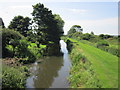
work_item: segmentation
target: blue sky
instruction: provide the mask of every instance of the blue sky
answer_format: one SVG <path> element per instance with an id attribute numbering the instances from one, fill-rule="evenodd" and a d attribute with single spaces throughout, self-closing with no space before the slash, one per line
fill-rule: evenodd
<path id="1" fill-rule="evenodd" d="M 93 1 L 89 2 L 82 2 L 78 0 L 70 1 L 66 0 L 66 1 L 61 0 L 60 2 L 54 0 L 50 1 L 44 0 L 1 0 L 0 3 L 1 4 L 0 11 L 0 17 L 2 17 L 6 27 L 7 26 L 8 26 L 11 19 L 13 19 L 14 16 L 20 15 L 32 17 L 30 13 L 32 12 L 32 5 L 34 5 L 39 2 L 42 3 L 54 13 L 59 14 L 65 22 L 64 30 L 66 35 L 67 32 L 70 28 L 71 26 L 76 24 L 81 26 L 83 28 L 83 32 L 85 33 L 89 33 L 92 31 L 96 34 L 101 34 L 101 33 L 114 35 L 118 34 L 118 2 L 110 2 L 106 1 L 108 2 L 98 2 Z"/>

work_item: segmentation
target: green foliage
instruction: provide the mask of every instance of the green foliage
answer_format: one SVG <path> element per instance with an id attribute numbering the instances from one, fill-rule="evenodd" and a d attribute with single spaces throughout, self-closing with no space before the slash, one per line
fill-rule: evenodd
<path id="1" fill-rule="evenodd" d="M 2 37 L 3 41 L 2 43 L 3 47 L 2 45 L 3 52 L 2 50 L 3 56 L 4 57 L 13 57 L 24 58 L 20 61 L 24 63 L 29 63 L 34 62 L 34 61 L 42 56 L 46 47 L 45 45 L 39 45 L 39 48 L 38 48 L 36 43 L 32 43 L 26 40 L 19 32 L 12 30 L 7 29 L 3 29 L 2 32 Z"/>
<path id="2" fill-rule="evenodd" d="M 39 48 L 38 48 L 36 43 L 30 43 L 28 47 L 30 51 L 34 54 L 34 57 L 35 55 L 37 59 L 41 58 L 44 54 L 46 49 L 46 45 L 39 45 Z"/>
<path id="3" fill-rule="evenodd" d="M 28 48 L 29 42 L 23 39 L 24 40 L 20 40 L 19 43 L 20 44 L 16 47 L 15 52 L 15 56 L 19 58 L 23 58 L 23 61 L 22 59 L 23 63 L 31 63 L 35 61 L 36 59 L 36 57 L 34 53 Z"/>
<path id="4" fill-rule="evenodd" d="M 70 71 L 70 78 L 69 76 L 70 86 L 72 88 L 100 88 L 101 86 L 98 79 L 97 79 L 96 75 L 91 66 L 91 65 L 90 61 L 87 60 L 85 56 L 82 55 L 81 51 L 80 51 L 78 46 L 74 44 L 74 48 L 72 48 L 72 50 L 70 54 L 70 56 L 72 60 L 72 67 Z"/>
<path id="5" fill-rule="evenodd" d="M 102 40 L 103 39 L 113 38 L 113 36 L 109 35 L 100 34 L 99 36 Z"/>
<path id="6" fill-rule="evenodd" d="M 80 71 L 83 75 L 83 76 L 80 77 L 83 82 L 85 81 L 84 79 L 86 78 L 87 79 L 87 83 L 86 81 L 85 85 L 80 85 L 80 87 L 83 86 L 83 88 L 88 88 L 92 86 L 89 85 L 93 85 L 92 87 L 94 88 L 98 87 L 105 88 L 117 88 L 118 86 L 118 57 L 116 57 L 116 56 L 101 50 L 86 44 L 81 43 L 76 40 L 72 39 L 69 38 L 69 39 L 72 43 L 73 41 L 76 46 L 75 45 L 74 50 L 76 47 L 76 50 L 74 52 L 73 57 L 75 54 L 78 55 L 81 53 L 85 58 L 86 56 L 86 62 L 83 66 L 87 69 L 86 70 L 85 75 L 84 72 L 82 73 L 81 69 L 80 68 L 82 65 L 78 66 L 79 70 L 80 70 L 78 74 L 78 75 L 79 75 Z M 93 76 L 93 73 L 91 77 L 87 76 L 90 78 L 88 78 L 84 76 L 87 75 L 91 75 L 86 73 L 90 73 L 86 71 L 90 71 L 91 71 L 91 69 L 94 74 Z M 73 71 L 73 78 L 75 74 L 76 76 L 77 74 L 77 73 L 74 72 L 74 69 Z M 78 79 L 75 79 L 75 82 L 78 82 Z M 88 64 L 86 65 L 85 65 L 87 62 L 88 60 Z M 93 84 L 92 83 L 90 84 L 89 82 L 93 82 Z M 90 68 L 89 66 L 89 61 L 90 63 Z M 74 83 L 73 87 L 75 85 Z M 79 87 L 79 86 L 77 83 L 78 87 Z M 80 53 L 78 54 L 75 53 Z M 71 84 L 73 83 L 72 81 Z M 98 86 L 93 86 L 96 85 Z M 108 69 L 109 67 L 109 71 Z M 95 74 L 95 78 L 94 76 Z M 112 80 L 112 84 L 111 82 Z M 88 81 L 88 85 L 87 84 Z"/>
<path id="7" fill-rule="evenodd" d="M 3 57 L 8 57 L 10 56 L 13 57 L 14 55 L 12 53 L 14 53 L 13 51 L 11 51 L 6 48 L 7 47 L 7 45 L 11 45 L 13 47 L 13 50 L 18 45 L 18 43 L 16 43 L 15 41 L 18 41 L 24 37 L 20 33 L 13 30 L 10 30 L 10 29 L 2 29 L 1 31 L 2 31 L 2 55 Z M 12 54 L 12 55 L 11 54 Z"/>
<path id="8" fill-rule="evenodd" d="M 19 68 L 20 72 L 24 73 L 24 74 L 26 77 L 25 78 L 30 75 L 29 68 L 26 66 L 22 66 Z"/>
<path id="9" fill-rule="evenodd" d="M 120 57 L 119 50 L 120 52 L 119 48 L 111 47 L 101 46 L 96 47 L 98 48 L 105 51 L 117 56 Z"/>
<path id="10" fill-rule="evenodd" d="M 63 28 L 64 22 L 60 16 L 56 14 L 54 15 L 53 16 L 52 11 L 45 7 L 44 6 L 43 4 L 39 3 L 35 5 L 33 5 L 33 13 L 32 11 L 33 20 L 35 27 L 34 31 L 36 32 L 33 34 L 36 34 L 36 39 L 34 39 L 38 42 L 36 43 L 39 48 L 40 43 L 41 44 L 46 45 L 47 48 L 45 49 L 47 49 L 46 52 L 49 56 L 50 55 L 52 54 L 53 56 L 56 50 L 56 54 L 59 53 L 60 49 L 59 43 L 60 37 L 63 33 Z M 53 52 L 50 51 L 55 51 Z M 52 45 L 51 43 L 52 41 Z M 53 47 L 54 46 L 56 47 Z"/>
<path id="11" fill-rule="evenodd" d="M 68 34 L 68 37 L 79 40 L 87 40 L 93 42 L 97 42 L 98 38 L 96 35 L 91 34 L 87 33 L 83 34 L 84 33 L 80 32 L 75 31 L 75 32 Z"/>
<path id="12" fill-rule="evenodd" d="M 82 32 L 83 30 L 80 25 L 73 25 L 68 32 L 68 36 L 70 34 L 72 34 L 76 32 Z"/>
<path id="13" fill-rule="evenodd" d="M 64 22 L 60 16 L 61 15 L 55 14 L 54 15 L 54 19 L 57 23 L 57 26 L 59 30 L 58 29 L 60 36 L 62 36 L 64 32 L 63 33 Z"/>
<path id="14" fill-rule="evenodd" d="M 73 45 L 71 41 L 69 40 L 66 41 L 68 51 L 71 52 Z"/>
<path id="15" fill-rule="evenodd" d="M 94 36 L 88 33 L 86 33 L 82 35 L 81 38 L 83 40 L 91 40 L 89 39 L 94 38 Z"/>
<path id="16" fill-rule="evenodd" d="M 119 57 L 120 55 L 119 56 L 118 42 L 118 37 L 117 36 L 105 35 L 103 34 L 99 35 L 99 36 L 87 33 L 83 34 L 79 32 L 77 32 L 67 35 L 69 37 L 77 40 L 83 43 L 93 46 L 105 51 L 110 53 Z"/>
<path id="17" fill-rule="evenodd" d="M 4 65 L 2 69 L 2 88 L 24 88 L 25 86 L 24 87 L 25 83 L 25 78 L 26 78 L 25 74 L 18 69 L 12 68 L 14 67 L 9 67 L 5 65 Z"/>
<path id="18" fill-rule="evenodd" d="M 98 41 L 96 46 L 98 47 L 103 46 L 109 46 L 108 42 L 104 40 L 99 40 L 101 41 Z"/>
<path id="19" fill-rule="evenodd" d="M 27 36 L 27 32 L 29 31 L 30 21 L 31 19 L 29 17 L 25 17 L 18 15 L 20 16 L 15 16 L 10 23 L 11 24 L 7 27 L 10 29 L 13 29 L 17 31 L 23 35 L 23 36 Z"/>
<path id="20" fill-rule="evenodd" d="M 60 16 L 55 14 L 54 16 L 52 13 L 52 11 L 45 7 L 44 6 L 44 5 L 39 3 L 35 5 L 33 5 L 33 10 L 32 14 L 33 16 L 33 20 L 34 22 L 37 26 L 35 30 L 37 33 L 38 34 L 42 37 L 38 39 L 42 39 L 37 41 L 39 41 L 43 44 L 48 41 L 53 41 L 54 43 L 58 43 L 60 39 L 61 33 L 63 33 L 63 28 L 64 22 L 60 17 Z"/>

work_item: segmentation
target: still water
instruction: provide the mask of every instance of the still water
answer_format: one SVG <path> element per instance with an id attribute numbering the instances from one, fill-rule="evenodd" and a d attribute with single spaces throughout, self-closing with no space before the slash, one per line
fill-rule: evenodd
<path id="1" fill-rule="evenodd" d="M 62 53 L 63 51 L 63 56 L 59 57 L 51 56 L 53 57 L 46 57 L 42 59 L 45 60 L 41 63 L 37 63 L 36 61 L 33 65 L 30 66 L 31 76 L 29 77 L 28 78 L 26 82 L 26 87 L 29 88 L 67 88 L 69 87 L 69 83 L 67 79 L 69 75 L 69 71 L 71 66 L 70 57 L 69 59 L 68 51 L 66 47 L 66 43 L 62 40 L 60 40 L 61 50 Z"/>

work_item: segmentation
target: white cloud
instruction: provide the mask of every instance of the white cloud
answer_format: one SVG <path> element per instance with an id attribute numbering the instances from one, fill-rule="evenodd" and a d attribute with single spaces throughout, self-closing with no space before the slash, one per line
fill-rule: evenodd
<path id="1" fill-rule="evenodd" d="M 28 8 L 32 8 L 32 6 L 28 5 L 29 6 L 26 5 L 24 6 L 11 6 L 8 8 L 15 9 L 23 9 L 24 7 L 24 9 Z"/>
<path id="2" fill-rule="evenodd" d="M 96 33 L 94 34 L 101 34 L 102 33 L 109 34 L 113 35 L 111 34 L 115 35 L 113 34 L 118 34 L 118 18 L 108 18 L 108 19 L 94 20 L 86 20 L 76 21 L 78 20 L 74 21 L 66 21 L 65 24 L 64 31 L 65 29 L 65 34 L 66 34 L 68 30 L 73 26 L 71 25 L 77 25 L 75 24 L 80 25 L 81 25 L 82 29 L 83 27 L 83 32 L 86 33 L 90 33 L 92 31 Z"/>
<path id="3" fill-rule="evenodd" d="M 4 11 L 1 7 L 0 10 L 0 15 L 1 13 L 0 18 L 1 16 L 4 22 L 6 27 L 8 26 L 10 22 L 14 17 L 15 16 L 20 15 L 24 16 L 28 16 L 31 17 L 31 14 L 30 14 L 32 11 L 32 6 L 26 5 L 20 5 L 22 6 L 18 5 L 19 6 L 15 5 L 14 6 L 10 6 L 4 7 Z"/>
<path id="4" fill-rule="evenodd" d="M 87 11 L 88 10 L 80 9 L 70 9 L 68 10 L 74 13 L 86 13 Z"/>

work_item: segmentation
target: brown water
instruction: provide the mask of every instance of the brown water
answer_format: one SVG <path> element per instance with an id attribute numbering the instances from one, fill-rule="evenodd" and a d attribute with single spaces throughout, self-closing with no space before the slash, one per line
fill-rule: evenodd
<path id="1" fill-rule="evenodd" d="M 33 65 L 29 66 L 32 68 L 30 68 L 32 75 L 29 77 L 28 78 L 26 82 L 26 87 L 29 88 L 67 88 L 69 87 L 69 83 L 67 79 L 69 75 L 69 71 L 71 66 L 71 64 L 68 53 L 66 46 L 66 43 L 62 40 L 60 41 L 61 47 L 61 51 L 64 53 L 63 56 L 59 57 L 50 57 L 42 58 L 45 60 L 41 63 L 37 63 L 36 61 Z"/>

